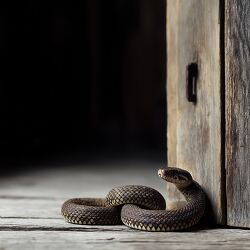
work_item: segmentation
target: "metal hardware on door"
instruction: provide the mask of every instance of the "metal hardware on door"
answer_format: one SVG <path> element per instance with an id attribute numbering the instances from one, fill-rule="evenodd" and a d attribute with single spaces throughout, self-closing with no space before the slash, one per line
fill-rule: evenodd
<path id="1" fill-rule="evenodd" d="M 191 102 L 196 103 L 197 99 L 197 92 L 196 94 L 197 86 L 196 88 L 198 73 L 198 67 L 197 63 L 191 63 L 187 65 L 186 70 L 186 96 L 188 101 Z"/>

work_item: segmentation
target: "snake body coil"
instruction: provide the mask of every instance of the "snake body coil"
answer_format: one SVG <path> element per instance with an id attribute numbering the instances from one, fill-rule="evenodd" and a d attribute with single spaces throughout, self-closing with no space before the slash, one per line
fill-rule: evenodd
<path id="1" fill-rule="evenodd" d="M 205 195 L 199 184 L 193 180 L 189 172 L 178 168 L 170 168 L 158 170 L 158 175 L 166 181 L 174 183 L 179 191 L 183 194 L 187 201 L 184 207 L 174 210 L 165 210 L 165 201 L 162 195 L 157 191 L 151 188 L 143 186 L 135 185 L 122 186 L 114 188 L 109 192 L 105 199 L 99 198 L 78 198 L 67 200 L 62 206 L 62 214 L 67 222 L 78 224 L 87 224 L 110 225 L 123 223 L 132 228 L 149 231 L 174 231 L 188 228 L 196 224 L 204 214 L 205 206 Z"/>

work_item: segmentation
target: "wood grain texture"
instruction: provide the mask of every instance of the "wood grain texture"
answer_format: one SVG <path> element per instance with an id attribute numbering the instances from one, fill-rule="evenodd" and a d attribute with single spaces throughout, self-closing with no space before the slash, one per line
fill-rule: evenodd
<path id="1" fill-rule="evenodd" d="M 124 231 L 129 232 L 134 230 L 122 225 L 115 225 L 101 226 L 95 225 L 91 226 L 87 225 L 80 225 L 68 223 L 66 223 L 62 216 L 59 218 L 54 218 L 56 219 L 50 218 L 0 218 L 0 231 L 4 231 L 8 230 L 13 231 L 77 231 L 87 232 L 102 231 L 112 231 L 110 232 Z"/>
<path id="2" fill-rule="evenodd" d="M 123 225 L 113 226 L 100 226 L 78 225 L 66 223 L 60 214 L 60 208 L 65 195 L 74 195 L 76 188 L 82 186 L 83 189 L 89 188 L 90 182 L 87 182 L 86 177 L 100 180 L 99 176 L 105 176 L 105 188 L 109 180 L 110 184 L 114 179 L 118 179 L 121 183 L 124 179 L 124 176 L 120 178 L 113 169 L 106 166 L 97 171 L 96 168 L 64 168 L 46 169 L 42 168 L 35 172 L 25 173 L 6 179 L 2 178 L 0 187 L 4 187 L 3 193 L 0 192 L 0 250 L 15 250 L 70 249 L 98 249 L 106 250 L 111 249 L 131 250 L 138 249 L 146 250 L 157 249 L 167 249 L 172 250 L 185 249 L 214 249 L 216 248 L 224 250 L 239 249 L 249 249 L 250 245 L 250 231 L 235 229 L 208 229 L 200 227 L 196 227 L 190 231 L 180 232 L 144 232 L 131 229 Z M 95 194 L 102 194 L 103 190 L 103 182 L 93 182 L 95 185 Z M 144 176 L 148 185 L 153 185 L 155 181 L 150 180 L 152 175 L 150 171 L 145 171 Z M 134 168 L 130 169 L 128 164 L 125 171 L 134 173 Z M 75 179 L 75 185 L 65 184 L 69 178 L 69 184 Z M 10 195 L 6 194 L 8 187 L 10 191 Z M 140 177 L 137 181 L 141 182 Z M 27 183 L 30 189 L 27 189 Z M 61 184 L 63 180 L 64 186 Z"/>
<path id="3" fill-rule="evenodd" d="M 220 46 L 220 1 L 216 0 L 168 0 L 167 5 L 167 52 L 168 56 L 167 63 L 168 67 L 167 88 L 168 112 L 168 164 L 189 170 L 193 176 L 204 188 L 212 205 L 211 209 L 217 223 L 223 224 L 225 214 L 223 209 L 221 180 L 222 176 L 221 147 L 221 89 Z M 195 104 L 188 102 L 186 96 L 186 66 L 193 62 L 198 63 L 197 99 L 197 103 Z M 176 194 L 170 186 L 171 200 Z"/>
<path id="4" fill-rule="evenodd" d="M 37 198 L 21 197 L 9 198 L 5 197 L 7 198 L 0 198 L 0 218 L 6 218 L 4 217 L 11 218 L 51 218 L 49 219 L 56 218 L 62 218 L 61 213 L 61 206 L 65 199 L 53 199 Z"/>
<path id="5" fill-rule="evenodd" d="M 225 70 L 226 94 L 225 99 L 226 121 L 226 181 L 227 185 L 226 189 L 227 193 L 227 221 L 228 225 L 246 227 L 250 227 L 250 138 L 250 1 L 246 0 L 225 0 Z"/>
<path id="6" fill-rule="evenodd" d="M 177 109 L 177 86 L 179 74 L 176 74 L 176 66 L 178 63 L 177 61 L 178 47 L 176 46 L 177 42 L 177 33 L 176 29 L 178 26 L 178 16 L 170 13 L 178 13 L 178 5 L 171 3 L 169 0 L 167 3 L 167 19 L 167 84 L 166 88 L 167 92 L 167 159 L 168 165 L 172 166 L 176 166 L 177 161 L 176 156 L 176 142 L 177 144 L 176 137 L 177 133 L 176 132 L 176 127 L 177 129 L 176 123 L 177 115 L 176 117 Z"/>
<path id="7" fill-rule="evenodd" d="M 41 230 L 25 231 L 17 231 L 5 230 L 0 232 L 0 249 L 10 250 L 57 249 L 86 249 L 100 249 L 104 250 L 117 249 L 135 250 L 133 249 L 150 250 L 154 249 L 161 250 L 180 250 L 178 249 L 187 250 L 208 250 L 212 249 L 229 250 L 236 250 L 234 249 L 244 250 L 249 249 L 250 245 L 249 236 L 250 238 L 250 232 L 245 230 L 229 229 L 221 229 L 205 230 L 194 232 L 184 232 L 180 233 L 176 232 L 155 233 L 134 231 L 127 230 L 125 226 L 117 227 L 112 229 L 108 229 L 104 227 L 91 227 L 84 231 L 72 231 L 68 230 L 62 231 L 45 231 Z"/>

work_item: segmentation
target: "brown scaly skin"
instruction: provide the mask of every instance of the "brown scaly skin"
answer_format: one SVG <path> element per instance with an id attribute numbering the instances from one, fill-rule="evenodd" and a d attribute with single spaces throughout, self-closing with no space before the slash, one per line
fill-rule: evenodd
<path id="1" fill-rule="evenodd" d="M 178 168 L 170 168 L 164 169 L 160 169 L 157 174 L 166 181 L 174 183 L 179 191 L 183 193 L 188 203 L 182 208 L 174 210 L 165 210 L 165 201 L 161 194 L 152 188 L 135 185 L 117 187 L 111 190 L 106 197 L 106 199 L 82 198 L 71 199 L 65 202 L 62 207 L 62 214 L 68 222 L 79 224 L 97 224 L 101 225 L 116 224 L 120 224 L 121 220 L 126 225 L 132 228 L 148 231 L 174 231 L 188 228 L 198 223 L 198 222 L 203 215 L 205 208 L 205 195 L 198 183 L 193 180 L 189 172 Z M 121 206 L 122 208 L 120 213 Z"/>

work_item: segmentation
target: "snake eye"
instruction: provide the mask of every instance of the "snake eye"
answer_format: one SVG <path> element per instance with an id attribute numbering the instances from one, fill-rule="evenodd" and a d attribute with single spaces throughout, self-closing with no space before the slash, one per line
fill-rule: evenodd
<path id="1" fill-rule="evenodd" d="M 178 180 L 178 176 L 176 175 L 173 176 L 174 180 Z"/>
<path id="2" fill-rule="evenodd" d="M 179 179 L 183 181 L 188 181 L 188 178 L 187 177 L 183 175 L 179 175 Z"/>

